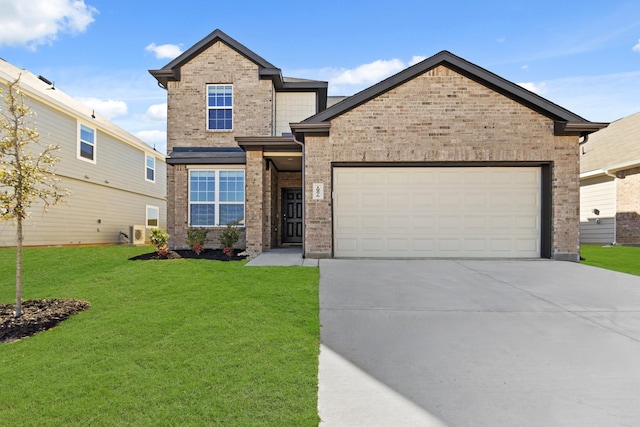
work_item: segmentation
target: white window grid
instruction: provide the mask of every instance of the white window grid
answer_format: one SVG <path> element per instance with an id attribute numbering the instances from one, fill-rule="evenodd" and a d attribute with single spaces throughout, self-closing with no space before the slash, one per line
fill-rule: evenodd
<path id="1" fill-rule="evenodd" d="M 246 188 L 246 175 L 244 170 L 234 169 L 190 169 L 188 176 L 188 222 L 189 226 L 200 227 L 222 227 L 227 225 L 220 224 L 220 205 L 242 205 L 242 215 L 243 221 L 240 225 L 245 225 L 246 208 L 244 200 L 238 202 L 230 201 L 220 201 L 220 172 L 242 172 Z M 214 172 L 214 188 L 213 192 L 214 196 L 214 201 L 191 201 L 191 186 L 192 180 L 190 175 L 194 172 Z M 204 224 L 192 225 L 191 210 L 191 205 L 214 205 L 214 224 Z"/>

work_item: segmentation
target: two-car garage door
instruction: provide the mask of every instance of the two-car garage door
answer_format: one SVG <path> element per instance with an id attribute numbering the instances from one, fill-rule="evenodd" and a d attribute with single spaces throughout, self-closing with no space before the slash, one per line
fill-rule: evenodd
<path id="1" fill-rule="evenodd" d="M 334 257 L 349 257 L 409 258 L 414 257 L 465 257 L 522 258 L 540 257 L 541 235 L 541 167 L 333 167 L 333 181 Z"/>

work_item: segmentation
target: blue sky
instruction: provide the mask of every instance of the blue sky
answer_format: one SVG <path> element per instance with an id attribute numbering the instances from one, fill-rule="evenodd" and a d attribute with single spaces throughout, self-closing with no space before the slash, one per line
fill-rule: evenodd
<path id="1" fill-rule="evenodd" d="M 637 0 L 501 1 L 356 0 L 344 1 L 329 0 L 312 2 L 283 0 L 273 2 L 242 0 L 215 2 L 200 0 L 169 1 L 75 0 L 0 0 L 0 57 L 17 66 L 55 82 L 56 87 L 85 102 L 126 130 L 164 152 L 166 135 L 166 93 L 146 70 L 161 68 L 173 58 L 218 28 L 280 68 L 285 76 L 329 80 L 329 94 L 350 95 L 442 50 L 447 50 L 524 87 L 592 121 L 612 121 L 640 111 L 640 4 Z"/>

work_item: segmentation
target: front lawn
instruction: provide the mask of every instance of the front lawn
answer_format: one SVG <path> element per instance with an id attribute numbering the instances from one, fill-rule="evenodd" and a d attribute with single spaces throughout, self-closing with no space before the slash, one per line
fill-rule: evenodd
<path id="1" fill-rule="evenodd" d="M 627 273 L 635 275 L 640 275 L 640 247 L 624 246 L 610 246 L 588 245 L 581 245 L 580 256 L 585 259 L 580 262 L 585 264 L 603 268 Z"/>
<path id="2" fill-rule="evenodd" d="M 27 249 L 24 254 L 24 300 L 48 298 L 71 298 L 90 301 L 90 309 L 71 317 L 55 328 L 20 341 L 0 345 L 0 419 L 3 425 L 42 426 L 125 426 L 195 426 L 214 425 L 317 426 L 317 374 L 319 345 L 318 296 L 318 269 L 302 267 L 244 267 L 244 263 L 186 259 L 157 261 L 128 261 L 130 257 L 151 251 L 149 247 L 119 247 Z M 14 304 L 15 250 L 0 250 L 0 303 Z"/>

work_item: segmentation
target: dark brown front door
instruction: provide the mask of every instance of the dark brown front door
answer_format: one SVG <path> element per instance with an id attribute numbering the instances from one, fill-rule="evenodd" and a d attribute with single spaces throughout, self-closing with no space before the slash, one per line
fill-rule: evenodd
<path id="1" fill-rule="evenodd" d="M 302 210 L 302 189 L 298 188 L 293 189 L 282 189 L 282 206 L 283 228 L 282 243 L 302 243 L 302 223 L 303 219 Z"/>

